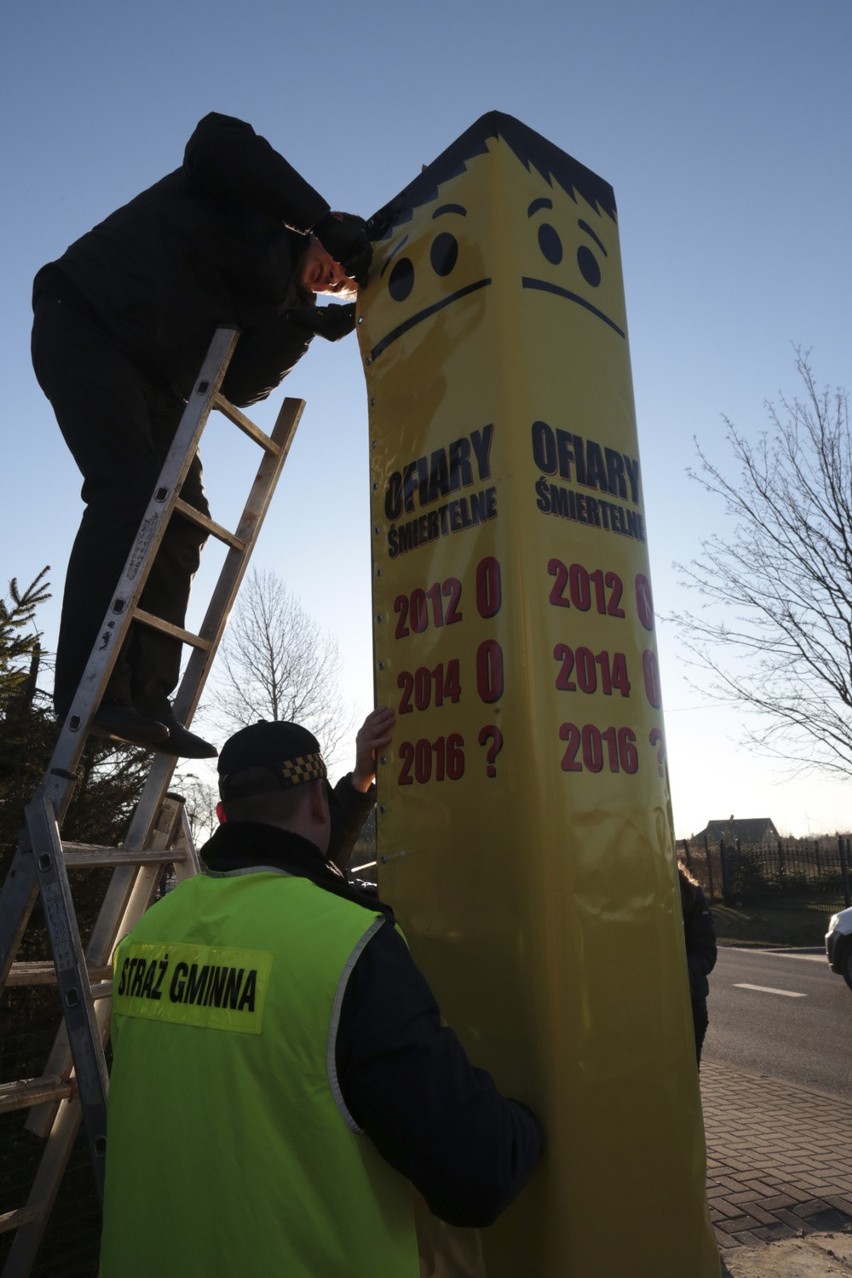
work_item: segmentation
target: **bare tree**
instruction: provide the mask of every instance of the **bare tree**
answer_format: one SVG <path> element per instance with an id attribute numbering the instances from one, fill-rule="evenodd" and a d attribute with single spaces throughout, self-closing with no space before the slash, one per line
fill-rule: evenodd
<path id="1" fill-rule="evenodd" d="M 296 721 L 310 729 L 321 742 L 325 756 L 330 759 L 338 745 L 352 727 L 352 713 L 344 709 L 336 682 L 341 672 L 337 644 L 329 634 L 324 635 L 275 572 L 254 570 L 245 582 L 220 648 L 214 672 L 212 698 L 208 698 L 205 714 L 223 732 L 231 733 L 260 719 Z"/>
<path id="2" fill-rule="evenodd" d="M 684 613 L 673 618 L 691 652 L 714 676 L 710 692 L 718 698 L 757 713 L 761 727 L 746 734 L 749 742 L 768 754 L 837 775 L 852 775 L 852 455 L 847 392 L 817 389 L 807 352 L 797 351 L 796 365 L 804 390 L 801 398 L 766 404 L 770 426 L 753 445 L 725 418 L 726 432 L 736 466 L 729 479 L 698 447 L 701 467 L 690 476 L 724 500 L 728 516 L 735 521 L 733 532 L 703 541 L 702 555 L 688 566 L 678 565 L 686 585 L 704 596 L 703 615 Z"/>
<path id="3" fill-rule="evenodd" d="M 216 809 L 218 801 L 218 792 L 211 779 L 212 773 L 199 773 L 185 762 L 176 771 L 172 787 L 183 798 L 193 843 L 197 848 L 213 834 L 218 824 Z"/>

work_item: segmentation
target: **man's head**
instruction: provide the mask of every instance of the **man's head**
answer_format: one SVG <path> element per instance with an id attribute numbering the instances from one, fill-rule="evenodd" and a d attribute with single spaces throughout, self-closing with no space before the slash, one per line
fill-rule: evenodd
<path id="1" fill-rule="evenodd" d="M 358 293 L 358 284 L 346 274 L 343 267 L 337 262 L 323 246 L 319 239 L 311 234 L 306 248 L 298 260 L 296 271 L 297 281 L 302 289 L 315 294 L 330 294 L 344 300 L 354 300 Z"/>
<path id="2" fill-rule="evenodd" d="M 317 739 L 306 729 L 297 724 L 283 721 L 260 721 L 233 735 L 224 745 L 218 759 L 219 789 L 225 819 L 231 821 L 257 821 L 293 831 L 309 839 L 325 853 L 330 833 L 327 772 Z"/>

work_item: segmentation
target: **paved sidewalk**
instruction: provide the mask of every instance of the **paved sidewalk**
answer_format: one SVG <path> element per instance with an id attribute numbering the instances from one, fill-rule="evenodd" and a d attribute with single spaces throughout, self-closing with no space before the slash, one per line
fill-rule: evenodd
<path id="1" fill-rule="evenodd" d="M 700 1073 L 707 1148 L 707 1196 L 720 1251 L 733 1278 L 819 1278 L 825 1275 L 852 1275 L 852 1101 L 845 1103 L 819 1092 L 704 1060 Z"/>

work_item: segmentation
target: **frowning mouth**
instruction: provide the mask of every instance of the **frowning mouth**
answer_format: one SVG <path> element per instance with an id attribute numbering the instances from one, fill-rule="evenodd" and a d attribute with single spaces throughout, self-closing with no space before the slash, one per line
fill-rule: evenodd
<path id="1" fill-rule="evenodd" d="M 492 283 L 491 277 L 473 283 L 445 297 L 411 316 L 384 336 L 372 349 L 370 353 L 371 360 L 374 360 L 396 340 L 405 333 L 422 321 L 456 301 Z"/>
<path id="2" fill-rule="evenodd" d="M 577 294 L 550 282 L 529 277 L 522 277 L 522 287 L 553 293 L 576 303 L 589 311 L 605 323 L 623 338 L 625 338 L 625 332 L 612 320 L 604 313 L 592 304 L 588 300 Z"/>

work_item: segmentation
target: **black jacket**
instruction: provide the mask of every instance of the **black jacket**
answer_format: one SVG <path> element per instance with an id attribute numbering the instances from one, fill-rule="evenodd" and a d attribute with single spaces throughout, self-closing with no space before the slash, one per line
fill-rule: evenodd
<path id="1" fill-rule="evenodd" d="M 714 969 L 717 958 L 717 945 L 711 911 L 701 888 L 694 885 L 691 901 L 682 900 L 684 929 L 691 998 L 696 1002 L 705 1000 L 709 992 L 708 974 Z"/>
<path id="2" fill-rule="evenodd" d="M 34 301 L 43 292 L 62 296 L 62 282 L 67 281 L 70 305 L 78 295 L 135 365 L 155 384 L 187 398 L 216 326 L 236 325 L 243 333 L 223 388 L 226 397 L 244 405 L 268 394 L 306 350 L 310 337 L 285 319 L 286 309 L 312 301 L 294 281 L 294 264 L 306 244 L 305 235 L 329 209 L 327 202 L 246 122 L 212 112 L 199 122 L 186 147 L 183 164 L 72 244 L 57 262 L 51 263 L 35 276 Z"/>
<path id="3" fill-rule="evenodd" d="M 522 1188 L 539 1158 L 544 1140 L 537 1121 L 526 1107 L 501 1095 L 489 1073 L 472 1066 L 454 1033 L 442 1025 L 436 1001 L 395 927 L 391 908 L 347 883 L 314 845 L 294 834 L 248 822 L 223 825 L 200 852 L 205 865 L 220 872 L 253 864 L 272 865 L 301 876 L 374 912 L 384 913 L 386 921 L 365 946 L 349 978 L 343 1000 L 336 1046 L 337 1075 L 346 1105 L 385 1159 L 417 1187 L 434 1213 L 451 1224 L 474 1227 L 490 1224 Z"/>

